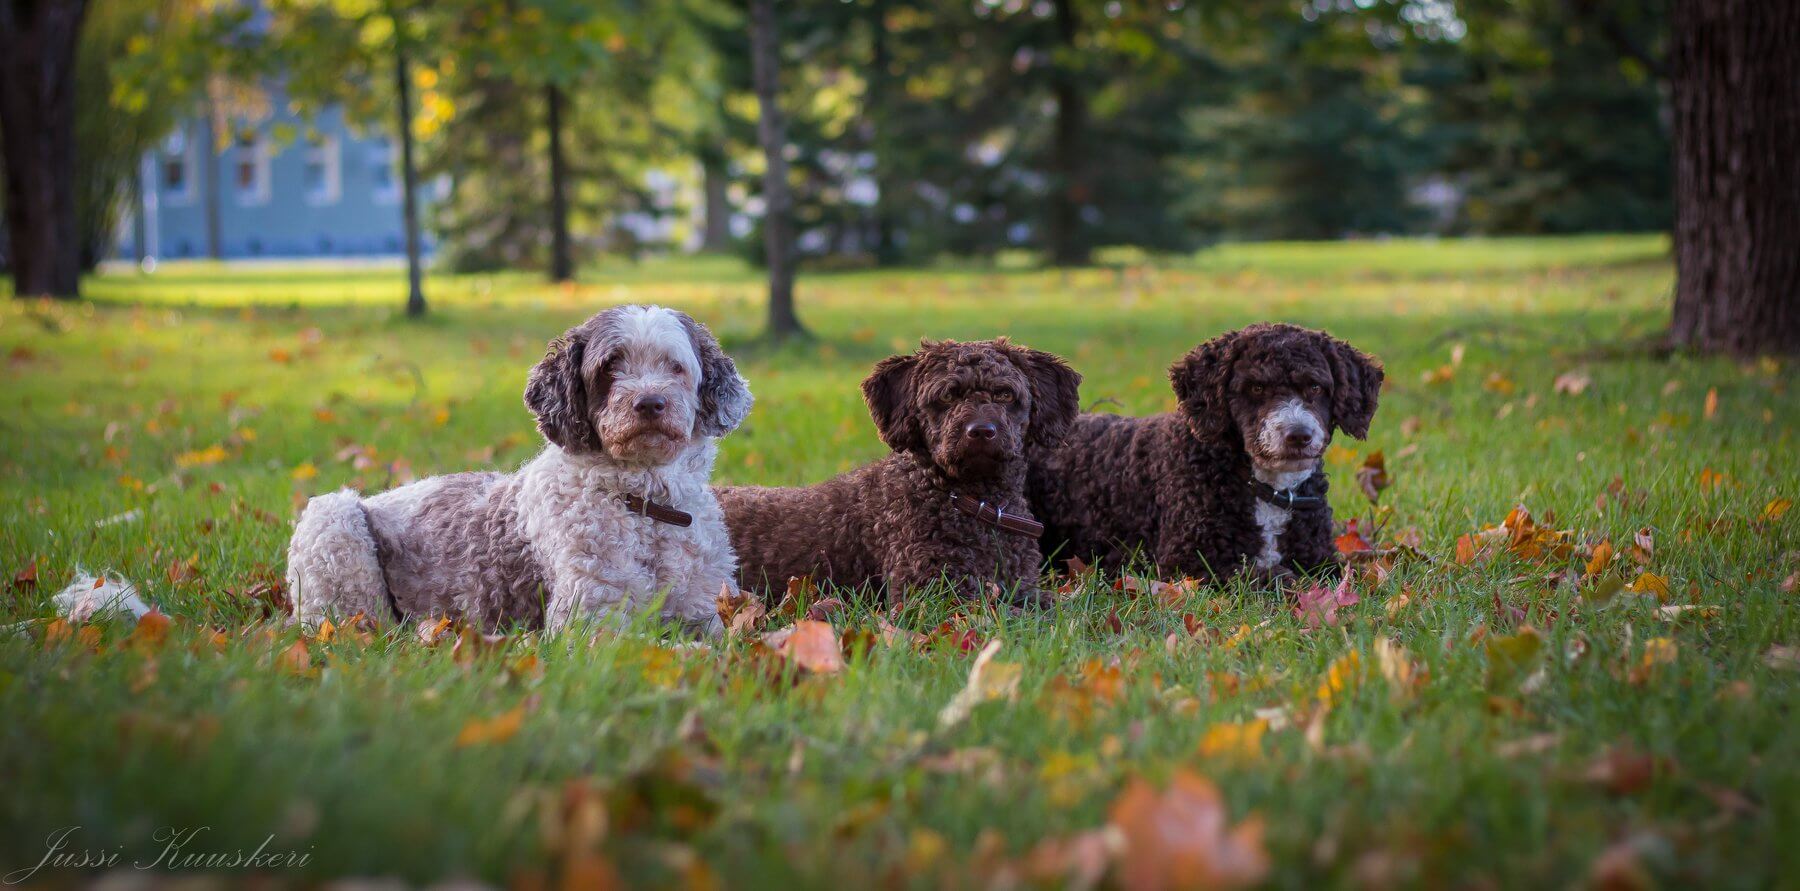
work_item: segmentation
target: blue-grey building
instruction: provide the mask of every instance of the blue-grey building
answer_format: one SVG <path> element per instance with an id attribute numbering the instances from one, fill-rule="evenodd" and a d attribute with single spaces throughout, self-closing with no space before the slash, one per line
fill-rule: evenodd
<path id="1" fill-rule="evenodd" d="M 209 163 L 206 121 L 198 118 L 184 122 L 141 161 L 141 219 L 127 219 L 118 247 L 119 255 L 167 259 L 205 257 L 208 253 L 208 202 L 217 206 L 219 252 L 225 258 L 400 255 L 404 250 L 398 142 L 378 132 L 359 133 L 346 126 L 340 109 L 330 108 L 309 122 L 283 110 L 231 133 Z M 447 181 L 420 188 L 421 206 L 445 193 Z M 279 107 L 285 100 L 272 90 L 272 105 Z"/>

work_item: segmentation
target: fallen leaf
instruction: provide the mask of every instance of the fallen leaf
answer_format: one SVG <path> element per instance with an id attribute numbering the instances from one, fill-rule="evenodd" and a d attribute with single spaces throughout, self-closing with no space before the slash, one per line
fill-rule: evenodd
<path id="1" fill-rule="evenodd" d="M 1192 888 L 1223 889 L 1248 887 L 1263 882 L 1270 870 L 1270 859 L 1263 845 L 1263 823 L 1255 816 L 1231 827 L 1222 797 L 1213 782 L 1189 771 L 1179 771 L 1160 794 L 1141 778 L 1132 780 L 1111 807 L 1109 822 L 1123 836 L 1122 852 L 1117 861 L 1116 878 L 1124 891 L 1159 891 Z"/>
<path id="2" fill-rule="evenodd" d="M 1800 671 L 1800 646 L 1780 644 L 1774 644 L 1763 655 L 1762 660 L 1768 667 L 1780 670 Z"/>
<path id="3" fill-rule="evenodd" d="M 733 591 L 731 585 L 723 582 L 716 599 L 717 612 L 729 635 L 734 636 L 754 631 L 767 618 L 767 608 L 759 597 L 740 591 Z"/>
<path id="4" fill-rule="evenodd" d="M 966 720 L 976 706 L 991 701 L 1016 699 L 1023 666 L 1016 663 L 993 662 L 993 658 L 1002 647 L 1001 639 L 996 638 L 989 641 L 976 658 L 970 670 L 965 687 L 939 712 L 939 727 L 947 729 Z"/>
<path id="5" fill-rule="evenodd" d="M 1423 674 L 1406 649 L 1387 637 L 1380 637 L 1375 640 L 1373 647 L 1379 672 L 1388 685 L 1394 701 L 1403 701 L 1410 698 L 1422 684 L 1424 680 Z"/>
<path id="6" fill-rule="evenodd" d="M 1592 382 L 1591 376 L 1584 370 L 1574 370 L 1563 373 L 1554 379 L 1553 386 L 1553 392 L 1573 396 L 1578 396 L 1585 392 Z"/>
<path id="7" fill-rule="evenodd" d="M 28 591 L 36 588 L 38 580 L 38 567 L 35 560 L 13 574 L 12 584 L 14 591 Z"/>
<path id="8" fill-rule="evenodd" d="M 1668 579 L 1664 576 L 1648 572 L 1643 572 L 1628 586 L 1628 590 L 1634 593 L 1654 596 L 1660 601 L 1665 601 L 1669 598 L 1671 589 Z"/>
<path id="9" fill-rule="evenodd" d="M 1584 576 L 1592 578 L 1598 576 L 1611 564 L 1615 551 L 1609 539 L 1603 541 L 1595 547 L 1585 567 Z"/>
<path id="10" fill-rule="evenodd" d="M 162 648 L 173 623 L 169 616 L 157 610 L 153 609 L 139 618 L 125 645 L 140 652 L 153 652 Z"/>
<path id="11" fill-rule="evenodd" d="M 1363 552 L 1372 551 L 1373 547 L 1360 533 L 1357 519 L 1353 518 L 1346 521 L 1344 532 L 1335 538 L 1334 543 L 1338 553 L 1348 555 Z"/>
<path id="12" fill-rule="evenodd" d="M 1580 775 L 1583 780 L 1603 787 L 1615 795 L 1632 795 L 1645 789 L 1658 775 L 1667 773 L 1671 767 L 1664 760 L 1643 752 L 1628 744 L 1621 744 L 1610 748 L 1587 766 Z"/>
<path id="13" fill-rule="evenodd" d="M 1505 759 L 1511 759 L 1531 755 L 1538 755 L 1554 749 L 1561 739 L 1560 734 L 1547 732 L 1509 741 L 1495 747 L 1495 755 Z"/>
<path id="14" fill-rule="evenodd" d="M 1370 454 L 1356 472 L 1356 479 L 1363 493 L 1373 503 L 1379 503 L 1379 493 L 1391 485 L 1391 479 L 1385 467 L 1385 459 L 1383 451 L 1377 450 Z"/>
<path id="15" fill-rule="evenodd" d="M 783 658 L 803 671 L 812 674 L 832 674 L 844 669 L 844 660 L 838 636 L 831 624 L 810 619 L 801 619 L 790 626 L 764 636 L 764 642 Z"/>
<path id="16" fill-rule="evenodd" d="M 1498 692 L 1510 688 L 1530 675 L 1537 662 L 1543 643 L 1542 637 L 1531 626 L 1521 626 L 1515 634 L 1503 636 L 1496 635 L 1487 637 L 1484 646 L 1488 661 L 1487 684 L 1488 690 Z"/>
<path id="17" fill-rule="evenodd" d="M 1296 618 L 1304 620 L 1307 628 L 1317 628 L 1322 624 L 1328 626 L 1338 626 L 1338 608 L 1357 604 L 1361 599 L 1352 586 L 1353 575 L 1347 568 L 1338 584 L 1330 589 L 1316 584 L 1298 592 L 1295 597 L 1297 603 L 1293 611 Z"/>
<path id="18" fill-rule="evenodd" d="M 1719 400 L 1717 388 L 1709 388 L 1704 400 L 1703 413 L 1703 419 L 1710 421 L 1716 417 L 1719 405 Z"/>
<path id="19" fill-rule="evenodd" d="M 1778 520 L 1790 510 L 1793 504 L 1791 499 L 1778 497 L 1772 500 L 1766 505 L 1762 515 L 1763 520 L 1771 522 Z"/>
<path id="20" fill-rule="evenodd" d="M 1201 757 L 1227 757 L 1245 761 L 1258 760 L 1262 755 L 1261 739 L 1270 726 L 1266 720 L 1255 719 L 1244 722 L 1222 722 L 1211 725 L 1201 739 L 1198 751 Z"/>
<path id="21" fill-rule="evenodd" d="M 465 723 L 456 737 L 455 744 L 457 748 L 505 742 L 516 735 L 522 726 L 525 715 L 525 705 L 521 704 L 490 719 L 471 719 Z"/>
<path id="22" fill-rule="evenodd" d="M 312 672 L 310 652 L 304 640 L 296 640 L 293 644 L 275 656 L 274 663 L 275 667 L 285 673 L 298 676 L 306 676 Z"/>
<path id="23" fill-rule="evenodd" d="M 437 645 L 453 623 L 449 617 L 440 617 L 436 619 L 425 618 L 420 620 L 418 628 L 418 639 L 421 644 L 428 647 Z"/>

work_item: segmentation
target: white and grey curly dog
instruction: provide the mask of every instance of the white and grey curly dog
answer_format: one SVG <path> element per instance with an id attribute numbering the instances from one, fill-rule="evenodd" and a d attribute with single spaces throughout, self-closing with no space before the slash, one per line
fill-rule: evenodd
<path id="1" fill-rule="evenodd" d="M 661 600 L 663 615 L 712 634 L 720 630 L 715 601 L 722 585 L 734 586 L 735 561 L 720 508 L 708 486 L 719 438 L 742 422 L 754 401 L 746 383 L 709 331 L 684 313 L 661 307 L 634 305 L 606 309 L 554 341 L 529 376 L 524 400 L 549 444 L 515 473 L 474 472 L 432 477 L 365 499 L 351 489 L 312 498 L 297 522 L 289 550 L 287 579 L 298 619 L 313 626 L 328 616 L 404 621 L 431 616 L 458 616 L 491 628 L 515 623 L 557 631 L 576 619 L 628 617 Z"/>

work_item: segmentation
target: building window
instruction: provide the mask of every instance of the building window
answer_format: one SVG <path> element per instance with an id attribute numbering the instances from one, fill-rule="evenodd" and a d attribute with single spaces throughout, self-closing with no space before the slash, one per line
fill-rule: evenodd
<path id="1" fill-rule="evenodd" d="M 270 153 L 267 140 L 255 132 L 245 131 L 239 134 L 234 147 L 233 168 L 233 186 L 240 206 L 259 206 L 268 204 L 271 198 Z"/>
<path id="2" fill-rule="evenodd" d="M 165 141 L 158 154 L 158 177 L 163 199 L 171 206 L 189 205 L 194 201 L 196 189 L 195 161 L 193 148 L 184 131 L 177 129 Z"/>
<path id="3" fill-rule="evenodd" d="M 395 171 L 395 153 L 393 145 L 388 139 L 383 138 L 372 141 L 368 146 L 367 155 L 371 186 L 371 197 L 374 203 L 389 205 L 399 203 L 401 190 Z"/>
<path id="4" fill-rule="evenodd" d="M 303 175 L 305 198 L 308 204 L 315 206 L 323 206 L 337 203 L 341 197 L 341 157 L 339 141 L 335 136 L 314 135 L 308 138 L 305 153 Z"/>

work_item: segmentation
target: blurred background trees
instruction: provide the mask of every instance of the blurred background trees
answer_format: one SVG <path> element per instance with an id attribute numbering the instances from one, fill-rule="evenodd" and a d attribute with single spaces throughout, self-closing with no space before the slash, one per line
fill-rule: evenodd
<path id="1" fill-rule="evenodd" d="M 1112 247 L 1184 253 L 1218 240 L 1668 230 L 1674 224 L 1681 111 L 1679 77 L 1729 79 L 1751 33 L 1768 38 L 1758 100 L 1733 114 L 1791 123 L 1794 87 L 1776 88 L 1800 57 L 1779 0 L 1676 1 L 1713 52 L 1692 46 L 1671 65 L 1671 16 L 1663 0 L 1251 0 L 1233 4 L 1127 0 L 770 0 L 771 29 L 758 32 L 751 0 L 435 0 L 268 0 L 253 4 L 199 0 L 122 0 L 89 9 L 76 60 L 83 262 L 104 255 L 137 158 L 177 114 L 252 115 L 259 85 L 308 112 L 336 103 L 361 127 L 416 136 L 418 179 L 449 184 L 424 222 L 447 269 L 535 268 L 560 281 L 594 258 L 688 249 L 737 250 L 772 269 L 778 293 L 791 264 L 837 266 L 1029 257 L 1059 266 L 1088 264 Z M 14 45 L 34 26 L 17 11 L 60 4 L 4 0 Z M 405 64 L 412 108 L 399 111 L 398 64 Z M 782 111 L 781 133 L 758 132 L 765 109 Z M 786 207 L 784 232 L 767 238 L 770 207 Z M 757 56 L 773 63 L 759 102 Z"/>

